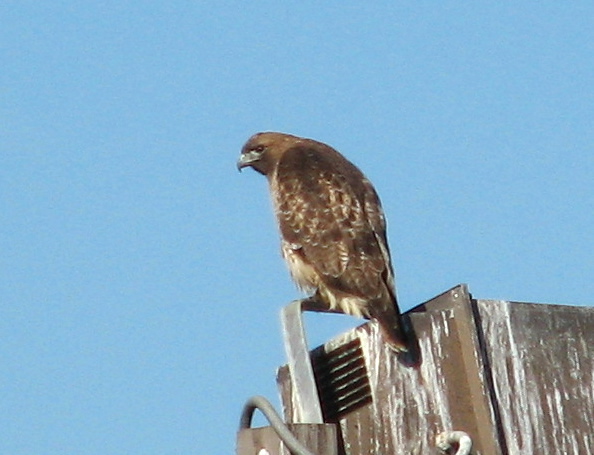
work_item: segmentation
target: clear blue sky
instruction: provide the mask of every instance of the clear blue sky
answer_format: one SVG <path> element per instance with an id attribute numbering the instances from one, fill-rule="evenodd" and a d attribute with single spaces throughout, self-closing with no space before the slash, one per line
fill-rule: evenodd
<path id="1" fill-rule="evenodd" d="M 263 2 L 214 1 L 120 2 L 8 1 L 0 9 L 0 383 L 0 455 L 93 454 L 233 454 L 239 410 L 248 396 L 262 393 L 278 404 L 274 371 L 284 360 L 278 315 L 281 306 L 298 297 L 282 262 L 265 180 L 254 172 L 238 173 L 234 165 L 243 142 L 256 131 L 275 130 L 315 138 L 333 145 L 362 168 L 378 188 L 387 215 L 401 307 L 405 310 L 463 281 L 477 297 L 584 305 L 594 304 L 594 4 L 590 2 L 367 2 Z M 318 314 L 307 319 L 314 345 L 360 323 L 356 319 Z"/>

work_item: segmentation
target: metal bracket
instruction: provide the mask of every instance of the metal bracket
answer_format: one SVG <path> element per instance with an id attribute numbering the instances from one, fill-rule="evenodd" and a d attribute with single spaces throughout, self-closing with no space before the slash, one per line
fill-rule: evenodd
<path id="1" fill-rule="evenodd" d="M 317 388 L 309 351 L 306 340 L 302 313 L 306 310 L 304 300 L 298 300 L 292 302 L 281 310 L 281 319 L 283 327 L 283 337 L 293 389 L 293 395 L 296 399 L 296 405 L 299 417 L 296 423 L 323 423 L 323 418 L 320 400 Z"/>
<path id="2" fill-rule="evenodd" d="M 456 450 L 453 455 L 468 455 L 471 453 L 472 445 L 472 440 L 468 434 L 462 431 L 451 431 L 449 432 L 441 432 L 436 438 L 436 447 L 443 453 L 452 453 L 452 450 Z"/>

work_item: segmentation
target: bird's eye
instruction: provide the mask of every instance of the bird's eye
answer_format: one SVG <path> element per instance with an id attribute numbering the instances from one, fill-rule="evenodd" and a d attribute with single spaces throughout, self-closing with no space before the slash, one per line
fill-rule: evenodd
<path id="1" fill-rule="evenodd" d="M 265 147 L 262 145 L 258 145 L 254 150 L 256 152 L 261 153 L 264 151 Z"/>

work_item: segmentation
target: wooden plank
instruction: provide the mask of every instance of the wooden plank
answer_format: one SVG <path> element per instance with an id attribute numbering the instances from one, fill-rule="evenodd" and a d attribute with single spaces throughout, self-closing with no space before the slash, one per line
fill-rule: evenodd
<path id="1" fill-rule="evenodd" d="M 502 427 L 509 454 L 525 453 L 590 454 L 594 452 L 594 308 L 531 304 L 500 301 L 478 300 L 477 304 L 488 357 L 492 372 L 496 399 L 498 404 Z"/>
<path id="2" fill-rule="evenodd" d="M 480 453 L 494 454 L 507 453 L 505 444 L 501 445 L 501 433 L 499 423 L 498 408 L 494 403 L 494 392 L 489 367 L 485 362 L 485 354 L 482 330 L 478 330 L 478 312 L 476 301 L 472 300 L 467 288 L 463 287 L 459 289 L 454 288 L 452 297 L 461 303 L 453 307 L 453 320 L 456 326 L 463 366 L 457 370 L 459 374 L 458 378 L 450 377 L 449 382 L 467 381 L 464 388 L 453 388 L 452 393 L 465 393 L 464 406 L 453 411 L 453 426 L 460 425 L 465 425 L 464 431 L 473 436 L 475 450 L 479 449 Z M 464 413 L 470 414 L 459 423 L 455 417 Z"/>

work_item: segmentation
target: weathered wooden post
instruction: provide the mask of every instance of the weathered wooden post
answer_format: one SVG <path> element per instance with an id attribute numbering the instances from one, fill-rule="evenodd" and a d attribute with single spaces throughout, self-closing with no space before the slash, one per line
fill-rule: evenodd
<path id="1" fill-rule="evenodd" d="M 409 311 L 407 315 L 418 339 L 419 363 L 412 365 L 401 361 L 383 342 L 377 326 L 373 323 L 367 323 L 311 351 L 310 365 L 315 385 L 315 394 L 321 415 L 319 425 L 330 424 L 337 435 L 328 437 L 336 442 L 334 450 L 326 440 L 316 454 L 337 453 L 341 455 L 423 455 L 436 453 L 436 447 L 451 447 L 444 443 L 465 432 L 472 441 L 472 453 L 476 455 L 561 454 L 594 454 L 594 308 L 473 299 L 465 286 L 460 285 Z M 301 371 L 298 365 L 280 367 L 277 377 L 286 422 L 299 422 L 303 411 L 303 383 L 307 387 L 307 378 L 291 378 Z"/>

